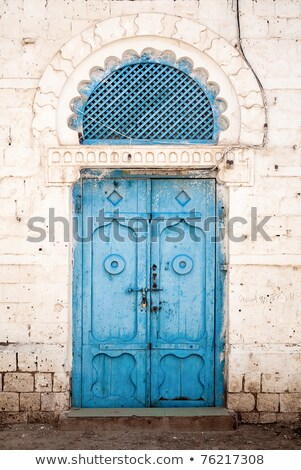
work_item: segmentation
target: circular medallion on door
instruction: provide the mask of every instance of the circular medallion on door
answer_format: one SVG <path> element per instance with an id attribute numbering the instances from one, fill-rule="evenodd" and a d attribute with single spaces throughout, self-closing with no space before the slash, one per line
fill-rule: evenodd
<path id="1" fill-rule="evenodd" d="M 104 267 L 107 272 L 114 275 L 119 274 L 124 270 L 125 266 L 125 261 L 123 257 L 117 254 L 111 254 L 106 257 L 104 261 Z"/>
<path id="2" fill-rule="evenodd" d="M 172 266 L 175 272 L 182 275 L 187 274 L 192 270 L 193 266 L 193 261 L 191 257 L 187 255 L 181 254 L 175 257 L 172 262 Z"/>

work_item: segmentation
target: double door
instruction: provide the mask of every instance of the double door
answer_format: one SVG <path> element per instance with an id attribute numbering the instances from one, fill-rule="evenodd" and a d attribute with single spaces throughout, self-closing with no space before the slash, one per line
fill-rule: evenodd
<path id="1" fill-rule="evenodd" d="M 77 406 L 86 407 L 169 407 L 212 406 L 214 402 L 214 322 L 215 280 L 215 179 L 150 179 L 146 178 L 120 179 L 84 179 L 81 186 L 80 236 L 77 243 L 76 258 L 79 285 L 74 287 L 80 292 L 81 312 L 74 336 L 74 370 L 80 371 L 79 380 L 74 386 Z"/>

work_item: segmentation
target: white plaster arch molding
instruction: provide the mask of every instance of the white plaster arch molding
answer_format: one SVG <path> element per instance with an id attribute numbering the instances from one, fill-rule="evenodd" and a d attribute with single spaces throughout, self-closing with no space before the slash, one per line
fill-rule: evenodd
<path id="1" fill-rule="evenodd" d="M 105 167 L 112 166 L 145 166 L 192 166 L 202 168 L 207 168 L 216 164 L 225 147 L 234 146 L 262 145 L 264 135 L 264 109 L 261 93 L 257 82 L 252 72 L 239 53 L 232 45 L 205 26 L 186 18 L 158 13 L 142 13 L 134 15 L 115 17 L 100 22 L 68 41 L 58 52 L 46 69 L 40 81 L 34 104 L 35 117 L 33 123 L 33 130 L 42 151 L 48 154 L 48 182 L 53 184 L 68 183 L 73 181 L 80 167 L 93 166 Z M 130 151 L 138 156 L 130 162 L 122 155 L 128 155 L 129 149 L 104 148 L 88 146 L 79 146 L 77 132 L 69 128 L 67 120 L 71 113 L 70 106 L 71 99 L 78 95 L 78 86 L 81 81 L 90 79 L 89 72 L 94 66 L 102 66 L 107 58 L 113 56 L 121 58 L 124 51 L 132 49 L 140 53 L 151 46 L 159 51 L 170 50 L 179 58 L 186 57 L 192 61 L 195 68 L 201 67 L 207 69 L 209 76 L 208 81 L 217 83 L 220 89 L 219 96 L 227 102 L 227 110 L 222 114 L 229 120 L 229 127 L 220 133 L 219 146 L 195 148 L 180 147 L 171 149 L 152 146 L 152 152 L 149 145 L 144 151 L 142 145 Z M 248 184 L 251 178 L 248 158 L 243 157 L 244 151 L 240 150 L 237 156 L 237 149 L 229 158 L 244 164 L 245 168 L 239 172 L 241 183 Z M 235 183 L 235 177 L 231 174 L 229 184 Z"/>

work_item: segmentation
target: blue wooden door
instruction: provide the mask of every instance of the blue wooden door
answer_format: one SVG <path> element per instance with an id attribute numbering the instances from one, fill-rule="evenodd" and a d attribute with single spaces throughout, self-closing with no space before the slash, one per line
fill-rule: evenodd
<path id="1" fill-rule="evenodd" d="M 85 179 L 82 186 L 81 233 L 82 239 L 75 258 L 80 286 L 75 285 L 76 308 L 80 310 L 74 336 L 74 381 L 73 392 L 75 405 L 85 407 L 137 407 L 212 406 L 214 402 L 214 318 L 215 250 L 213 242 L 215 223 L 208 224 L 208 217 L 215 217 L 215 180 L 168 179 Z"/>
<path id="2" fill-rule="evenodd" d="M 147 285 L 147 270 L 146 266 L 148 245 L 146 241 L 136 242 L 135 217 L 148 217 L 147 180 L 85 180 L 83 192 L 83 226 L 87 231 L 89 217 L 93 225 L 91 239 L 87 242 L 83 242 L 83 296 L 82 407 L 145 407 L 149 400 L 147 378 L 149 363 L 149 342 L 147 337 L 148 317 L 142 304 L 142 292 L 134 290 Z"/>
<path id="3" fill-rule="evenodd" d="M 215 251 L 213 239 L 215 231 L 214 217 L 215 213 L 215 191 L 214 180 L 191 180 L 171 179 L 169 180 L 154 180 L 152 186 L 152 209 L 153 219 L 151 253 L 152 306 L 151 311 L 151 406 L 164 407 L 209 406 L 214 405 L 214 343 Z M 207 223 L 212 216 L 212 223 Z"/>

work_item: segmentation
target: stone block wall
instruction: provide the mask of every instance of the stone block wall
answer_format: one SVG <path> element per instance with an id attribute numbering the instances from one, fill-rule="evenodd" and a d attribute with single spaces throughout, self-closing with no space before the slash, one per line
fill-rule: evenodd
<path id="1" fill-rule="evenodd" d="M 49 83 L 47 101 L 35 103 L 44 111 L 42 128 L 33 127 L 36 110 L 33 105 L 41 77 L 57 52 L 73 37 L 102 20 L 121 15 L 120 30 L 126 25 L 126 15 L 155 12 L 191 19 L 205 25 L 237 48 L 237 28 L 235 4 L 232 0 L 179 0 L 147 1 L 81 0 L 65 1 L 16 0 L 2 3 L 0 19 L 1 53 L 0 99 L 2 110 L 0 118 L 0 201 L 1 213 L 0 238 L 0 422 L 52 420 L 70 406 L 71 342 L 72 329 L 71 294 L 71 245 L 64 239 L 62 227 L 57 233 L 54 241 L 28 242 L 28 219 L 34 215 L 46 218 L 41 224 L 48 235 L 48 207 L 55 207 L 57 216 L 70 217 L 70 186 L 46 186 L 46 171 L 47 149 L 56 144 L 53 119 L 49 110 L 57 106 L 56 82 Z M 268 118 L 267 141 L 265 147 L 252 149 L 253 179 L 252 184 L 227 187 L 227 217 L 242 216 L 247 217 L 248 225 L 236 229 L 246 237 L 243 243 L 229 242 L 227 250 L 228 275 L 225 320 L 225 378 L 227 407 L 237 411 L 245 422 L 298 421 L 301 410 L 301 303 L 301 223 L 300 82 L 301 78 L 300 53 L 300 27 L 301 5 L 300 0 L 240 0 L 241 35 L 244 52 L 263 85 L 267 100 Z M 257 241 L 252 240 L 250 234 L 250 207 L 257 207 L 258 217 L 272 216 L 265 228 L 272 239 L 268 242 L 259 235 Z M 77 56 L 62 60 L 64 71 L 56 63 L 58 82 L 61 75 L 68 76 L 75 60 L 80 62 L 85 53 L 98 45 L 91 44 L 92 39 L 83 33 L 87 48 L 79 47 Z M 208 35 L 206 47 L 215 49 L 216 59 L 223 63 L 223 53 Z M 150 35 L 161 31 L 163 23 L 154 16 L 149 25 Z M 167 17 L 164 25 L 167 37 L 175 34 L 175 26 Z M 241 84 L 250 80 L 246 67 L 239 72 Z M 250 106 L 242 85 L 239 98 L 245 101 L 246 109 Z M 238 77 L 228 69 L 228 77 L 235 83 Z M 196 41 L 197 30 L 190 30 L 191 42 Z M 243 129 L 244 140 L 248 141 L 249 129 Z"/>
<path id="2" fill-rule="evenodd" d="M 55 422 L 61 412 L 70 408 L 70 387 L 69 374 L 65 372 L 52 372 L 53 368 L 49 363 L 39 365 L 37 354 L 30 354 L 2 349 L 0 357 L 0 370 L 2 371 L 0 375 L 0 424 L 9 424 L 17 422 L 46 422 L 50 423 Z"/>

